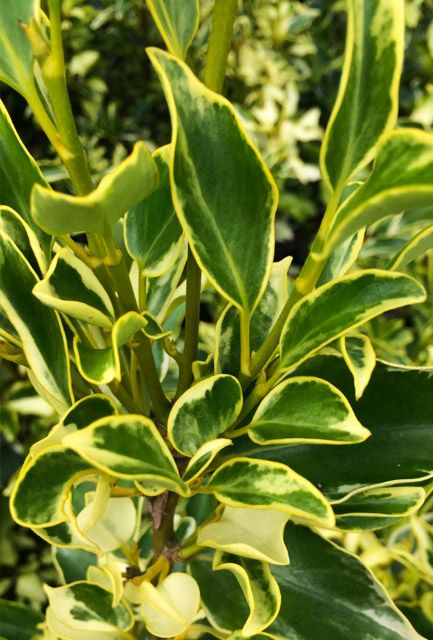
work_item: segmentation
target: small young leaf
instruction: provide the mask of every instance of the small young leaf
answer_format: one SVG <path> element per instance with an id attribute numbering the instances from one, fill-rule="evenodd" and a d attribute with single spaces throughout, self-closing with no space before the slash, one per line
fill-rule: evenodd
<path id="1" fill-rule="evenodd" d="M 198 0 L 182 0 L 181 4 L 179 0 L 146 0 L 150 11 L 161 35 L 170 53 L 182 59 L 185 59 L 187 51 L 193 39 L 198 27 L 199 21 L 199 4 Z"/>
<path id="2" fill-rule="evenodd" d="M 153 157 L 160 176 L 159 185 L 155 191 L 139 203 L 130 209 L 126 217 L 124 226 L 125 242 L 128 252 L 138 264 L 140 273 L 147 277 L 153 278 L 165 274 L 174 264 L 180 251 L 182 240 L 182 231 L 175 213 L 171 196 L 168 161 L 169 163 L 170 147 L 166 146 L 155 151 Z"/>
<path id="3" fill-rule="evenodd" d="M 245 458 L 233 458 L 220 466 L 210 479 L 207 485 L 200 488 L 200 492 L 212 492 L 224 504 L 234 507 L 261 509 L 276 509 L 297 516 L 309 519 L 323 526 L 328 526 L 334 524 L 334 517 L 331 507 L 322 494 L 307 480 L 293 471 L 285 465 L 264 460 L 256 460 Z"/>
<path id="4" fill-rule="evenodd" d="M 46 305 L 73 317 L 98 326 L 110 329 L 113 323 L 114 311 L 110 298 L 91 269 L 75 256 L 69 248 L 63 248 L 58 251 L 44 279 L 36 284 L 33 290 L 34 295 Z"/>
<path id="5" fill-rule="evenodd" d="M 330 190 L 342 188 L 349 179 L 372 159 L 380 136 L 386 131 L 394 127 L 397 119 L 399 82 L 402 68 L 404 45 L 404 0 L 349 0 L 348 24 L 344 65 L 338 96 L 325 135 L 321 152 L 321 163 L 322 175 Z"/>
<path id="6" fill-rule="evenodd" d="M 48 394 L 54 407 L 62 413 L 70 404 L 72 397 L 70 378 L 69 362 L 63 328 L 56 313 L 44 305 L 32 295 L 33 288 L 37 282 L 37 277 L 15 245 L 4 233 L 0 230 L 0 306 L 17 332 L 23 344 L 24 353 L 35 377 Z"/>
<path id="7" fill-rule="evenodd" d="M 309 443 L 350 444 L 361 442 L 369 437 L 370 433 L 357 419 L 348 401 L 338 389 L 324 380 L 311 377 L 295 377 L 281 383 L 270 392 L 261 403 L 248 426 L 248 435 L 255 442 L 262 444 L 285 443 Z"/>
<path id="8" fill-rule="evenodd" d="M 222 449 L 232 444 L 232 440 L 225 438 L 218 438 L 206 443 L 201 446 L 189 461 L 188 465 L 182 477 L 183 480 L 189 484 L 205 471 Z"/>
<path id="9" fill-rule="evenodd" d="M 355 396 L 357 400 L 361 397 L 370 379 L 376 363 L 376 354 L 369 338 L 362 334 L 343 336 L 340 341 L 341 349 L 342 353 L 347 365 L 353 376 L 355 389 Z"/>
<path id="10" fill-rule="evenodd" d="M 186 392 L 177 400 L 170 413 L 167 426 L 169 439 L 176 449 L 185 455 L 193 455 L 205 443 L 215 438 L 233 425 L 239 414 L 242 407 L 242 391 L 239 383 L 236 378 L 228 375 L 217 375 L 206 379 L 198 383 Z"/>
<path id="11" fill-rule="evenodd" d="M 63 442 L 64 446 L 71 448 L 91 464 L 105 472 L 119 478 L 147 481 L 163 488 L 182 494 L 188 493 L 186 486 L 179 477 L 176 465 L 168 448 L 155 426 L 148 418 L 140 415 L 123 415 L 99 419 L 88 427 L 67 436 Z"/>
<path id="12" fill-rule="evenodd" d="M 170 160 L 170 169 L 174 206 L 192 249 L 200 265 L 216 288 L 229 300 L 247 315 L 251 314 L 263 293 L 270 273 L 274 246 L 273 222 L 277 201 L 277 190 L 271 175 L 247 136 L 230 103 L 204 86 L 181 61 L 158 49 L 149 49 L 149 56 L 160 77 L 169 107 L 173 126 L 172 156 Z"/>
<path id="13" fill-rule="evenodd" d="M 289 558 L 283 539 L 285 526 L 290 517 L 287 513 L 270 509 L 266 510 L 266 516 L 253 509 L 242 509 L 226 506 L 220 518 L 216 521 L 212 521 L 200 528 L 197 540 L 198 545 L 217 549 L 225 552 L 274 564 L 289 564 Z"/>
<path id="14" fill-rule="evenodd" d="M 18 213 L 9 207 L 0 205 L 0 229 L 16 246 L 36 273 L 45 273 L 47 262 L 38 239 L 32 229 Z"/>
<path id="15" fill-rule="evenodd" d="M 250 610 L 250 613 L 241 631 L 244 637 L 251 637 L 267 628 L 277 617 L 281 604 L 281 596 L 278 584 L 272 575 L 268 564 L 260 561 L 232 556 L 220 551 L 215 554 L 213 565 L 214 570 L 227 570 L 234 574 L 241 588 Z"/>
<path id="16" fill-rule="evenodd" d="M 132 153 L 111 172 L 104 177 L 96 189 L 88 195 L 79 197 L 56 192 L 38 185 L 33 188 L 31 199 L 31 212 L 34 220 L 44 231 L 56 235 L 68 234 L 75 232 L 92 232 L 104 235 L 107 228 L 115 224 L 120 217 L 130 208 L 152 193 L 158 184 L 158 171 L 150 153 L 142 142 L 137 142 L 134 147 Z"/>
<path id="17" fill-rule="evenodd" d="M 376 160 L 371 174 L 367 182 L 346 199 L 337 212 L 327 238 L 325 250 L 327 252 L 360 229 L 390 215 L 404 211 L 432 205 L 433 201 L 433 134 L 414 129 L 409 128 L 396 130 L 382 139 L 378 149 Z"/>
<path id="18" fill-rule="evenodd" d="M 307 358 L 340 336 L 383 312 L 425 300 L 425 292 L 422 286 L 407 276 L 374 269 L 354 273 L 331 282 L 317 289 L 294 306 L 283 328 L 280 344 L 281 358 L 281 367 L 286 370 L 299 365 Z"/>

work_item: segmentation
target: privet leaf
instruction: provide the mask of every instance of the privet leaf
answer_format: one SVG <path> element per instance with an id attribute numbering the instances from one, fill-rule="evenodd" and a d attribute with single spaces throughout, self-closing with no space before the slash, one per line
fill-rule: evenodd
<path id="1" fill-rule="evenodd" d="M 318 376 L 327 379 L 341 390 L 351 403 L 359 420 L 368 427 L 372 435 L 365 442 L 349 447 L 303 445 L 291 447 L 284 445 L 261 446 L 253 444 L 248 438 L 236 440 L 226 456 L 246 456 L 259 459 L 266 459 L 286 464 L 318 486 L 329 499 L 336 500 L 360 491 L 367 487 L 398 484 L 406 485 L 433 477 L 433 463 L 431 453 L 433 449 L 433 406 L 429 399 L 433 396 L 433 377 L 430 371 L 400 369 L 378 363 L 362 398 L 357 403 L 354 397 L 352 378 L 342 358 L 331 356 L 320 356 L 304 364 L 301 369 L 302 374 Z"/>
<path id="2" fill-rule="evenodd" d="M 115 224 L 120 217 L 130 208 L 152 193 L 158 184 L 158 171 L 150 153 L 142 142 L 137 142 L 130 156 L 124 160 L 110 173 L 103 178 L 97 188 L 88 195 L 84 196 L 73 196 L 53 191 L 38 185 L 33 188 L 31 199 L 31 212 L 34 219 L 41 229 L 55 235 L 67 234 L 75 232 L 92 232 L 104 235 L 109 227 Z"/>
<path id="3" fill-rule="evenodd" d="M 83 458 L 102 471 L 119 478 L 148 481 L 158 486 L 183 494 L 188 492 L 179 476 L 176 465 L 168 448 L 155 426 L 148 418 L 140 415 L 123 415 L 99 419 L 88 427 L 67 436 L 63 442 L 65 446 L 73 449 Z"/>
<path id="4" fill-rule="evenodd" d="M 248 426 L 248 435 L 254 441 L 260 444 L 310 442 L 337 444 L 351 444 L 364 441 L 371 433 L 359 423 L 348 401 L 338 389 L 324 380 L 311 377 L 295 377 L 281 383 L 270 392 L 260 404 Z"/>
<path id="5" fill-rule="evenodd" d="M 39 241 L 46 259 L 48 258 L 51 244 L 51 237 L 43 232 L 33 220 L 30 214 L 30 196 L 34 184 L 39 184 L 43 186 L 48 186 L 37 164 L 23 144 L 16 130 L 2 101 L 0 99 L 0 204 L 8 206 L 15 210 L 32 229 Z M 8 6 L 17 6 L 20 4 L 6 2 Z M 0 38 L 6 35 L 2 31 Z"/>
<path id="6" fill-rule="evenodd" d="M 114 316 L 114 310 L 110 298 L 91 269 L 75 256 L 69 248 L 63 248 L 58 251 L 44 279 L 36 284 L 33 290 L 34 295 L 46 305 L 51 307 L 68 315 L 98 326 L 106 328 L 111 328 Z"/>
<path id="7" fill-rule="evenodd" d="M 289 315 L 283 329 L 280 342 L 281 360 L 281 368 L 288 369 L 297 366 L 307 358 L 343 334 L 350 331 L 370 319 L 388 310 L 423 301 L 426 296 L 423 287 L 414 280 L 405 275 L 390 273 L 386 271 L 372 269 L 354 273 L 319 287 L 296 304 Z"/>
<path id="8" fill-rule="evenodd" d="M 430 206 L 433 202 L 433 134 L 414 129 L 397 129 L 382 139 L 371 175 L 364 185 L 357 190 L 342 204 L 335 217 L 326 241 L 326 252 L 360 229 L 390 215 L 407 210 Z"/>
<path id="9" fill-rule="evenodd" d="M 352 176 L 372 159 L 379 138 L 386 131 L 394 127 L 397 119 L 399 82 L 403 63 L 404 41 L 404 0 L 348 0 L 348 22 L 344 63 L 338 96 L 325 135 L 321 152 L 321 163 L 322 175 L 330 190 L 341 189 Z"/>
<path id="10" fill-rule="evenodd" d="M 279 511 L 268 509 L 265 516 L 254 509 L 242 509 L 226 506 L 218 520 L 209 522 L 200 528 L 197 539 L 197 545 L 213 548 L 241 556 L 275 564 L 289 564 L 289 557 L 283 539 L 285 526 L 290 517 L 287 513 Z"/>
<path id="11" fill-rule="evenodd" d="M 267 628 L 275 619 L 278 614 L 281 604 L 281 596 L 277 581 L 272 575 L 267 563 L 245 558 L 238 558 L 220 551 L 215 554 L 213 565 L 214 570 L 227 570 L 234 574 L 241 588 L 250 611 L 249 615 L 242 629 L 242 636 L 251 637 Z"/>
<path id="12" fill-rule="evenodd" d="M 166 146 L 154 151 L 153 158 L 159 173 L 159 185 L 155 191 L 131 209 L 126 216 L 124 225 L 125 243 L 129 254 L 138 264 L 140 273 L 148 277 L 157 277 L 167 272 L 174 264 L 180 251 L 182 240 L 182 231 L 175 213 L 171 196 L 168 161 L 169 163 L 170 147 Z"/>
<path id="13" fill-rule="evenodd" d="M 147 0 L 147 4 L 160 33 L 170 53 L 184 60 L 184 58 L 197 30 L 199 22 L 199 4 L 198 0 L 184 0 L 180 4 L 178 0 Z"/>
<path id="14" fill-rule="evenodd" d="M 205 443 L 212 440 L 229 428 L 235 422 L 242 408 L 242 390 L 237 379 L 228 375 L 216 375 L 199 382 L 183 394 L 177 401 L 170 412 L 167 426 L 169 439 L 175 448 L 185 455 L 193 455 Z"/>
<path id="15" fill-rule="evenodd" d="M 332 509 L 322 494 L 307 480 L 283 464 L 245 458 L 234 458 L 221 465 L 212 476 L 206 486 L 199 487 L 201 492 L 212 492 L 224 504 L 234 507 L 261 509 L 273 508 L 294 515 L 306 518 L 325 526 L 333 524 L 334 520 Z"/>
<path id="16" fill-rule="evenodd" d="M 0 306 L 17 332 L 23 344 L 24 353 L 34 375 L 50 397 L 55 408 L 63 412 L 73 399 L 70 383 L 69 361 L 66 349 L 66 342 L 62 326 L 54 311 L 46 307 L 32 295 L 32 290 L 37 282 L 37 277 L 25 259 L 10 239 L 0 230 Z"/>
<path id="17" fill-rule="evenodd" d="M 21 525 L 29 527 L 44 527 L 56 525 L 67 519 L 63 507 L 68 493 L 73 483 L 82 476 L 94 473 L 92 466 L 72 451 L 65 451 L 61 446 L 53 446 L 43 450 L 32 458 L 27 460 L 21 470 L 11 498 L 11 511 L 15 520 Z"/>
<path id="18" fill-rule="evenodd" d="M 367 640 L 422 640 L 407 620 L 398 610 L 386 592 L 370 571 L 353 556 L 305 528 L 289 523 L 286 528 L 285 539 L 291 558 L 291 564 L 285 567 L 274 566 L 272 570 L 281 590 L 282 602 L 280 614 L 269 631 L 284 638 L 296 640 L 317 640 L 318 624 L 320 620 L 320 640 Z"/>
<path id="19" fill-rule="evenodd" d="M 346 363 L 353 376 L 355 391 L 355 396 L 357 400 L 361 397 L 370 379 L 376 363 L 376 355 L 374 349 L 368 336 L 361 334 L 343 336 L 340 341 L 341 350 Z"/>
<path id="20" fill-rule="evenodd" d="M 183 63 L 160 50 L 150 48 L 149 56 L 160 77 L 170 110 L 173 128 L 172 155 L 170 162 L 172 193 L 175 209 L 199 264 L 217 289 L 246 314 L 250 315 L 264 291 L 271 267 L 274 244 L 273 220 L 277 201 L 276 186 L 269 172 L 250 141 L 229 102 L 206 88 Z"/>
<path id="21" fill-rule="evenodd" d="M 393 258 L 388 265 L 389 269 L 394 270 L 401 269 L 429 250 L 433 249 L 433 224 L 422 230 L 404 246 L 402 248 Z"/>

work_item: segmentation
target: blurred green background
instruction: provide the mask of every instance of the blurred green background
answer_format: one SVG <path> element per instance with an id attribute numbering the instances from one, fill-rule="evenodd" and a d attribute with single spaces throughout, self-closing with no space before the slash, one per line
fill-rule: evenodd
<path id="1" fill-rule="evenodd" d="M 302 263 L 323 211 L 323 201 L 318 163 L 321 140 L 338 88 L 345 37 L 345 0 L 241 0 L 224 92 L 235 105 L 277 181 L 281 193 L 277 224 L 276 260 L 288 255 L 294 256 L 293 274 Z M 129 153 L 135 140 L 145 140 L 151 149 L 169 142 L 170 134 L 168 113 L 159 84 L 144 51 L 147 46 L 163 46 L 143 0 L 63 0 L 65 46 L 72 104 L 93 174 L 98 178 Z M 55 582 L 55 572 L 48 547 L 11 523 L 7 503 L 7 487 L 30 445 L 45 433 L 54 420 L 43 403 L 36 398 L 22 371 L 10 364 L 0 363 L 0 405 L 1 487 L 4 491 L 0 505 L 0 597 L 27 602 L 37 609 L 44 604 L 42 581 Z M 401 89 L 400 125 L 433 130 L 433 0 L 406 0 L 406 57 Z M 429 254 L 411 267 L 430 293 L 427 302 L 412 310 L 376 319 L 366 328 L 380 357 L 396 362 L 433 365 L 433 256 Z M 56 189 L 68 189 L 64 172 L 21 97 L 4 87 L 1 95 L 22 138 Z M 371 266 L 385 266 L 387 251 L 396 249 L 416 232 L 416 224 L 408 224 L 403 215 L 372 228 L 360 261 Z M 428 585 L 400 566 L 399 573 L 379 565 L 377 570 L 396 598 L 401 598 L 401 583 L 409 584 L 412 594 L 428 592 Z M 190 53 L 190 64 L 199 75 L 204 61 L 212 0 L 201 0 L 202 18 L 199 32 Z M 365 539 L 354 549 L 365 553 Z"/>

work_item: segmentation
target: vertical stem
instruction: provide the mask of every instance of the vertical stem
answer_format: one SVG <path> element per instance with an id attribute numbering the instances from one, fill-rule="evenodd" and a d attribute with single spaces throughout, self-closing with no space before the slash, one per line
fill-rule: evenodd
<path id="1" fill-rule="evenodd" d="M 212 18 L 212 28 L 209 40 L 205 70 L 204 71 L 204 82 L 210 89 L 219 93 L 222 91 L 225 75 L 227 61 L 230 49 L 234 22 L 237 12 L 238 4 L 238 0 L 215 0 Z"/>
<path id="2" fill-rule="evenodd" d="M 176 398 L 180 396 L 190 386 L 193 379 L 192 364 L 196 358 L 197 354 L 199 331 L 200 300 L 201 278 L 201 271 L 192 253 L 191 249 L 188 250 L 187 273 L 186 305 L 185 318 L 185 330 L 184 347 L 182 365 L 180 369 L 178 386 L 176 394 Z"/>
<path id="3" fill-rule="evenodd" d="M 244 312 L 240 312 L 240 317 L 240 371 L 242 376 L 248 377 L 250 374 L 250 315 Z"/>
<path id="4" fill-rule="evenodd" d="M 90 192 L 93 187 L 84 151 L 79 139 L 67 89 L 61 27 L 61 15 L 60 0 L 48 0 L 50 23 L 50 39 L 51 51 L 43 65 L 42 71 L 51 99 L 60 138 L 66 150 L 61 156 L 78 194 L 84 195 Z"/>

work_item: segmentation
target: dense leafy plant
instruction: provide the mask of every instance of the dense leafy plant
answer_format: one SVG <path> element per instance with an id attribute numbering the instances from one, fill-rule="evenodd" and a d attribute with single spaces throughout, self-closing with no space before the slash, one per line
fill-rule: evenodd
<path id="1" fill-rule="evenodd" d="M 344 67 L 338 96 L 322 145 L 320 165 L 329 203 L 308 257 L 296 281 L 288 281 L 289 258 L 274 264 L 274 217 L 277 205 L 276 184 L 230 103 L 221 96 L 237 0 L 216 0 L 202 83 L 185 62 L 199 22 L 197 1 L 147 0 L 169 53 L 154 47 L 147 52 L 164 90 L 172 122 L 172 141 L 150 154 L 143 142 L 95 187 L 76 130 L 66 88 L 59 0 L 48 0 L 48 18 L 33 0 L 1 1 L 0 78 L 24 96 L 70 175 L 75 195 L 54 191 L 22 144 L 4 107 L 0 111 L 1 192 L 0 257 L 1 356 L 26 368 L 31 385 L 60 418 L 49 434 L 33 445 L 11 492 L 13 519 L 51 544 L 64 586 L 46 588 L 49 604 L 43 624 L 33 612 L 3 601 L 1 633 L 6 637 L 85 638 L 251 638 L 414 639 L 424 637 L 412 626 L 368 568 L 336 541 L 342 533 L 373 531 L 396 524 L 392 553 L 431 581 L 432 523 L 423 508 L 433 478 L 433 378 L 430 371 L 376 360 L 372 343 L 362 327 L 378 315 L 426 300 L 425 288 L 403 269 L 432 247 L 433 135 L 414 129 L 396 129 L 399 81 L 403 57 L 404 2 L 400 0 L 348 0 L 348 30 Z M 356 267 L 367 226 L 402 212 L 426 223 L 381 269 Z M 424 626 L 433 624 L 423 586 L 413 591 Z M 200 304 L 207 314 L 219 315 L 216 327 L 200 319 Z M 398 527 L 407 514 L 412 524 Z"/>

